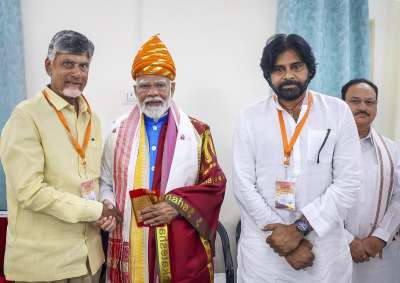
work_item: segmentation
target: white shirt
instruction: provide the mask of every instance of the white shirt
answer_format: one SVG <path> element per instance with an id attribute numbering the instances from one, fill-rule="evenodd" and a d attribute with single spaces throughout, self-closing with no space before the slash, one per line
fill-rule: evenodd
<path id="1" fill-rule="evenodd" d="M 370 230 L 373 225 L 377 201 L 379 190 L 376 185 L 377 185 L 378 171 L 378 162 L 374 145 L 371 134 L 370 132 L 367 137 L 360 139 L 361 148 L 362 152 L 362 171 L 361 188 L 359 195 L 359 201 L 354 204 L 348 215 L 350 218 L 355 216 L 352 212 L 362 213 L 363 217 L 361 218 L 367 219 L 367 225 L 358 226 L 358 230 L 357 235 L 362 238 L 367 237 Z"/>
<path id="2" fill-rule="evenodd" d="M 356 200 L 360 184 L 360 170 L 358 161 L 360 157 L 360 147 L 357 130 L 351 111 L 345 103 L 339 99 L 312 92 L 313 98 L 313 105 L 308 118 L 292 152 L 288 174 L 289 178 L 296 179 L 296 211 L 292 212 L 275 208 L 275 181 L 284 179 L 285 173 L 283 162 L 283 148 L 277 112 L 278 109 L 282 109 L 272 96 L 243 110 L 240 115 L 234 138 L 233 173 L 234 192 L 241 210 L 242 231 L 238 251 L 238 282 L 287 282 L 349 282 L 351 278 L 351 259 L 343 225 L 343 220 L 348 210 Z M 277 255 L 265 242 L 267 234 L 261 230 L 266 225 L 272 223 L 282 223 L 289 224 L 300 218 L 303 213 L 314 229 L 307 237 L 314 245 L 313 250 L 315 257 L 314 266 L 298 272 L 291 268 L 284 258 Z M 293 134 L 297 122 L 286 112 L 282 111 L 289 140 Z M 307 108 L 307 96 L 304 100 L 298 122 L 302 118 Z M 331 132 L 319 155 L 319 163 L 317 163 L 318 153 L 329 128 Z"/>
<path id="3" fill-rule="evenodd" d="M 360 139 L 362 151 L 362 166 L 363 170 L 362 177 L 362 183 L 358 201 L 354 205 L 350 211 L 346 220 L 346 227 L 353 236 L 348 240 L 352 240 L 354 236 L 362 239 L 368 236 L 374 223 L 379 196 L 378 179 L 377 181 L 379 168 L 373 139 L 370 132 L 365 138 Z M 377 237 L 385 241 L 390 241 L 397 230 L 400 223 L 400 152 L 397 145 L 385 137 L 385 141 L 392 155 L 395 167 L 394 176 L 394 186 L 392 198 L 388 209 L 372 235 Z"/>
<path id="4" fill-rule="evenodd" d="M 392 155 L 395 168 L 394 175 L 394 185 L 393 194 L 387 210 L 382 219 L 378 224 L 372 235 L 381 239 L 388 243 L 383 250 L 383 258 L 372 258 L 367 262 L 354 264 L 353 271 L 353 283 L 398 282 L 400 277 L 400 271 L 399 267 L 400 259 L 400 240 L 397 236 L 395 241 L 392 241 L 394 234 L 398 231 L 400 222 L 400 197 L 399 193 L 400 185 L 400 152 L 398 146 L 391 140 L 384 138 L 387 146 Z M 363 170 L 362 179 L 362 184 L 358 200 L 351 209 L 346 219 L 346 226 L 349 232 L 349 244 L 356 237 L 362 239 L 368 236 L 373 226 L 376 213 L 379 195 L 379 189 L 377 180 L 379 167 L 373 138 L 371 132 L 364 138 L 360 139 L 362 151 L 362 166 Z M 384 188 L 384 193 L 387 193 L 388 188 Z"/>

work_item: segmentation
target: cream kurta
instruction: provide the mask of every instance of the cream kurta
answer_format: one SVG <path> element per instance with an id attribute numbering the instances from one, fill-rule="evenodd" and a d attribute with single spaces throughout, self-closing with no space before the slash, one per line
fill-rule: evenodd
<path id="1" fill-rule="evenodd" d="M 356 200 L 360 184 L 360 170 L 358 162 L 360 155 L 360 146 L 356 126 L 351 112 L 346 104 L 338 99 L 312 92 L 314 100 L 309 117 L 294 147 L 287 176 L 296 179 L 296 203 L 297 211 L 293 212 L 275 208 L 274 197 L 276 180 L 284 178 L 283 149 L 277 111 L 280 107 L 274 100 L 272 96 L 247 108 L 241 112 L 234 138 L 233 177 L 235 195 L 241 210 L 242 230 L 238 250 L 238 282 L 299 282 L 316 283 L 326 282 L 343 283 L 351 281 L 352 267 L 350 253 L 343 224 L 343 220 L 348 210 Z M 265 242 L 268 233 L 261 231 L 264 226 L 271 223 L 294 223 L 303 213 L 314 229 L 306 238 L 312 242 L 315 256 L 314 265 L 304 270 L 296 271 L 288 264 L 284 258 L 277 255 Z M 285 110 L 283 114 L 289 139 L 293 134 L 296 122 Z M 319 155 L 319 163 L 317 162 L 318 154 L 328 129 L 332 130 Z M 299 121 L 304 114 L 307 107 L 305 98 Z"/>
<path id="2" fill-rule="evenodd" d="M 398 146 L 391 140 L 384 138 L 393 159 L 394 167 L 394 184 L 392 197 L 386 212 L 380 219 L 378 225 L 371 235 L 381 239 L 387 242 L 386 246 L 383 250 L 383 258 L 371 258 L 368 262 L 362 263 L 354 263 L 353 268 L 353 283 L 398 282 L 400 279 L 400 240 L 397 236 L 395 241 L 392 241 L 394 234 L 398 231 L 400 222 L 400 152 Z M 379 196 L 378 173 L 379 169 L 377 155 L 374 145 L 375 145 L 371 132 L 367 137 L 360 140 L 362 151 L 362 167 L 363 169 L 361 191 L 358 200 L 352 208 L 346 218 L 346 226 L 349 232 L 349 243 L 356 237 L 361 239 L 367 237 L 371 231 L 375 219 Z M 387 195 L 389 188 L 385 187 L 382 194 Z"/>
<path id="3" fill-rule="evenodd" d="M 21 103 L 16 107 L 2 132 L 0 147 L 1 158 L 6 177 L 8 214 L 8 225 L 5 258 L 5 273 L 8 280 L 23 281 L 52 281 L 81 276 L 87 273 L 86 263 L 88 258 L 92 272 L 96 272 L 104 261 L 99 228 L 89 223 L 98 219 L 102 212 L 102 204 L 96 201 L 83 200 L 80 194 L 80 183 L 86 178 L 96 179 L 96 190 L 98 194 L 98 180 L 100 173 L 102 142 L 100 123 L 96 115 L 92 114 L 92 127 L 90 141 L 86 151 L 87 171 L 86 177 L 82 161 L 72 145 L 64 128 L 54 110 L 40 93 L 36 96 Z M 78 118 L 74 107 L 46 87 L 50 99 L 57 109 L 62 111 L 74 136 L 82 143 L 89 118 L 87 107 L 82 98 L 80 98 L 80 110 Z"/>

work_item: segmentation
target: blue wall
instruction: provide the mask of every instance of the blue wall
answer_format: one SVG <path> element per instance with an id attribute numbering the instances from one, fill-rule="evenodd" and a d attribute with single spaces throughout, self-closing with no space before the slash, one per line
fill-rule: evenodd
<path id="1" fill-rule="evenodd" d="M 368 0 L 278 0 L 277 33 L 297 33 L 306 39 L 313 49 L 318 64 L 317 69 L 317 73 L 310 85 L 311 89 L 333 96 L 340 97 L 340 89 L 345 83 L 351 79 L 361 77 L 366 78 L 370 78 L 370 52 Z"/>
<path id="2" fill-rule="evenodd" d="M 25 83 L 25 78 L 23 52 L 23 42 L 21 16 L 20 0 L 1 0 L 0 3 L 0 130 L 8 119 L 14 107 L 22 100 L 26 98 Z M 3 171 L 0 164 L 0 210 L 6 210 L 5 187 L 5 183 Z"/>

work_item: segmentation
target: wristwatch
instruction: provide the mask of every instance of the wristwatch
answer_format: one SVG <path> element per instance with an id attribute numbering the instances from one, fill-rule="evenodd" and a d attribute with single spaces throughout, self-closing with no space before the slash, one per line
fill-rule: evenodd
<path id="1" fill-rule="evenodd" d="M 298 219 L 298 220 L 294 222 L 296 226 L 296 229 L 305 236 L 311 231 L 311 227 L 306 221 L 302 219 Z"/>

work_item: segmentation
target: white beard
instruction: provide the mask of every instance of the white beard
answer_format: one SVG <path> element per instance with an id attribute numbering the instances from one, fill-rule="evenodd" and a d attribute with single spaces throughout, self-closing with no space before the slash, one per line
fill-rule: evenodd
<path id="1" fill-rule="evenodd" d="M 153 98 L 149 97 L 145 99 L 141 104 L 139 101 L 139 106 L 142 112 L 147 116 L 155 120 L 157 120 L 169 109 L 171 101 L 171 97 L 170 96 L 166 99 L 164 100 L 160 97 L 158 96 Z M 155 101 L 163 103 L 159 106 L 149 106 L 145 104 L 148 102 L 153 102 Z"/>
<path id="2" fill-rule="evenodd" d="M 67 88 L 63 90 L 63 95 L 69 97 L 74 98 L 78 97 L 83 94 L 82 93 L 79 89 L 73 88 Z"/>

